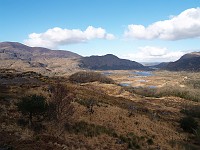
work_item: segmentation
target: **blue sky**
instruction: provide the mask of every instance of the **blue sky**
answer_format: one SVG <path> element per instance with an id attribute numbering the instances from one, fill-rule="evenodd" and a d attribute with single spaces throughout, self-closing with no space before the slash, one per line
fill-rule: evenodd
<path id="1" fill-rule="evenodd" d="M 200 8 L 200 0 L 0 0 L 0 41 L 11 41 L 20 42 L 30 46 L 36 46 L 47 47 L 53 49 L 62 49 L 72 51 L 84 56 L 95 55 L 103 55 L 109 53 L 114 54 L 121 58 L 125 58 L 141 62 L 150 61 L 148 62 L 163 61 L 172 61 L 176 60 L 182 55 L 187 52 L 194 51 L 199 51 L 200 47 Z"/>

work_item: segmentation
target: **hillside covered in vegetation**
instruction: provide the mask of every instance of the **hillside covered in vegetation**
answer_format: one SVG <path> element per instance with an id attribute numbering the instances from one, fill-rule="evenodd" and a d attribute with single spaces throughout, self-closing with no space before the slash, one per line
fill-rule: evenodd
<path id="1" fill-rule="evenodd" d="M 125 87 L 119 86 L 116 82 L 101 82 L 102 80 L 94 80 L 86 81 L 82 75 L 78 77 L 79 81 L 85 81 L 80 83 L 73 81 L 77 78 L 77 74 L 72 75 L 73 79 L 61 77 L 48 77 L 32 72 L 21 72 L 13 70 L 0 70 L 0 112 L 1 110 L 0 119 L 1 123 L 0 130 L 0 149 L 14 149 L 18 150 L 33 149 L 99 149 L 169 149 L 183 149 L 187 147 L 194 149 L 199 149 L 199 110 L 200 106 L 198 100 L 194 101 L 186 97 L 181 97 L 181 95 L 170 93 L 156 95 L 151 89 L 136 89 L 129 87 Z M 93 79 L 95 75 L 100 76 L 96 73 L 88 73 L 87 76 Z M 195 84 L 191 81 L 188 85 L 192 86 Z M 199 88 L 197 85 L 195 88 Z"/>

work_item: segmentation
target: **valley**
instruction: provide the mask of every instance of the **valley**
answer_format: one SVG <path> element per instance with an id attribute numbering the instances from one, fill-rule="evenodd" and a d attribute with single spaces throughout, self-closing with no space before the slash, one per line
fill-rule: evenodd
<path id="1" fill-rule="evenodd" d="M 3 69 L 0 74 L 1 79 L 0 81 L 1 89 L 0 93 L 1 105 L 1 120 L 0 135 L 2 140 L 0 144 L 7 148 L 12 147 L 16 149 L 25 149 L 29 144 L 35 150 L 39 144 L 44 149 L 48 148 L 55 149 L 157 149 L 159 148 L 168 150 L 173 149 L 199 149 L 198 139 L 192 134 L 183 131 L 180 126 L 180 119 L 187 115 L 183 110 L 189 110 L 195 108 L 195 115 L 200 107 L 199 102 L 189 98 L 191 97 L 184 98 L 168 91 L 165 86 L 169 89 L 176 88 L 185 90 L 194 97 L 194 91 L 200 89 L 197 87 L 193 87 L 194 83 L 192 81 L 194 80 L 199 82 L 199 73 L 177 72 L 160 71 L 144 72 L 133 70 L 122 70 L 96 71 L 97 73 L 104 74 L 109 78 L 113 79 L 114 83 L 104 83 L 104 78 L 100 81 L 97 79 L 93 82 L 74 83 L 68 76 L 64 77 L 50 77 L 32 72 L 23 72 L 12 70 L 7 70 Z M 35 122 L 32 128 L 26 122 L 27 118 L 19 112 L 15 104 L 25 95 L 29 95 L 34 93 L 38 95 L 42 95 L 50 99 L 48 90 L 49 86 L 56 86 L 57 84 L 66 86 L 68 91 L 75 95 L 72 104 L 74 108 L 73 119 L 69 122 L 56 122 L 46 119 L 39 122 Z M 88 107 L 92 107 L 93 113 L 88 113 Z M 119 85 L 122 83 L 128 83 L 128 86 Z M 35 128 L 36 125 L 42 125 L 42 128 Z M 24 124 L 19 123 L 20 120 L 25 120 Z M 165 94 L 162 93 L 162 88 L 165 88 Z M 196 120 L 199 122 L 198 116 L 195 116 Z M 90 72 L 88 79 L 92 74 Z"/>
<path id="2" fill-rule="evenodd" d="M 200 23 L 200 4 L 198 0 L 183 1 L 177 0 L 170 1 L 152 0 L 140 1 L 128 0 L 124 1 L 114 0 L 62 0 L 56 1 L 50 0 L 0 0 L 0 133 L 0 150 L 200 150 Z"/>
<path id="3" fill-rule="evenodd" d="M 185 55 L 176 62 L 172 63 L 167 63 L 155 66 L 160 69 L 155 70 L 134 61 L 119 58 L 111 54 L 100 56 L 83 57 L 77 54 L 68 51 L 52 50 L 39 47 L 29 47 L 20 43 L 4 42 L 0 44 L 0 124 L 0 149 L 6 150 L 11 149 L 19 150 L 52 149 L 58 150 L 69 149 L 93 150 L 96 149 L 117 149 L 121 150 L 132 149 L 152 150 L 156 149 L 171 150 L 183 150 L 192 149 L 196 150 L 200 148 L 200 111 L 200 91 L 200 73 L 198 72 L 199 54 L 195 53 Z M 166 68 L 174 65 L 178 67 L 180 71 L 170 71 Z M 187 58 L 185 66 L 187 66 L 185 71 L 181 62 Z"/>

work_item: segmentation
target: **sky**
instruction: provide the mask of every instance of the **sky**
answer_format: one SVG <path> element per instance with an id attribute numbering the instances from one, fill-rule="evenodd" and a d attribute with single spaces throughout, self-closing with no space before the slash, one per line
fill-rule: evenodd
<path id="1" fill-rule="evenodd" d="M 163 62 L 174 61 L 178 59 L 187 52 L 200 51 L 200 0 L 0 0 L 0 42 L 8 41 L 15 42 L 19 42 L 29 46 L 44 47 L 57 50 L 57 49 L 68 50 L 79 54 L 83 56 L 113 54 L 121 58 L 128 59 L 140 62 Z"/>

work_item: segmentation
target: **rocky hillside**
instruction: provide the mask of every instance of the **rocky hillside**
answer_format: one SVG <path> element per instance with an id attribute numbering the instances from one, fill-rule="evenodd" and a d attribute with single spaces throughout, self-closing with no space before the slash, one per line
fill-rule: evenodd
<path id="1" fill-rule="evenodd" d="M 75 53 L 69 51 L 59 50 L 51 50 L 46 48 L 38 47 L 31 47 L 24 45 L 20 43 L 14 42 L 3 42 L 1 43 L 0 44 L 0 59 L 2 60 L 9 59 L 13 59 L 30 60 L 28 61 L 34 60 L 40 58 L 77 58 L 81 57 L 81 56 Z"/>
<path id="2" fill-rule="evenodd" d="M 46 48 L 38 47 L 31 47 L 24 45 L 20 43 L 12 42 L 3 42 L 1 43 L 0 44 L 0 68 L 9 69 L 15 69 L 21 71 L 32 71 L 43 74 L 44 75 L 49 75 L 53 76 L 56 75 L 64 75 L 73 73 L 79 70 L 78 63 L 77 59 L 81 57 L 81 56 L 75 53 L 69 51 L 61 50 L 51 50 Z"/>
<path id="3" fill-rule="evenodd" d="M 187 119 L 184 125 L 188 128 L 194 130 L 193 125 L 195 122 L 191 117 L 200 122 L 200 103 L 174 96 L 175 92 L 179 96 L 184 94 L 177 93 L 176 90 L 168 96 L 164 95 L 160 97 L 155 95 L 148 96 L 151 92 L 157 93 L 156 89 L 147 89 L 122 87 L 117 84 L 108 84 L 100 82 L 91 82 L 91 80 L 84 83 L 79 83 L 71 82 L 66 78 L 47 77 L 33 72 L 21 72 L 13 70 L 4 69 L 0 69 L 0 146 L 0 150 L 99 150 L 178 150 L 200 150 L 198 134 L 194 134 L 182 129 L 180 123 L 182 119 Z M 31 118 L 28 117 L 31 110 L 35 112 Z M 41 101 L 41 97 L 45 102 L 46 109 L 40 109 L 45 107 Z M 27 100 L 29 105 L 20 105 Z M 194 95 L 194 91 L 183 92 Z M 86 76 L 93 77 L 90 71 Z M 166 73 L 166 82 L 170 77 Z M 81 78 L 85 80 L 85 77 L 81 75 Z M 173 84 L 170 84 L 172 91 Z M 62 110 L 61 112 L 56 110 Z"/>
<path id="4" fill-rule="evenodd" d="M 127 70 L 131 69 L 146 70 L 149 68 L 142 65 L 134 61 L 122 59 L 110 54 L 103 56 L 99 56 L 83 57 L 75 53 L 69 51 L 59 50 L 51 50 L 46 48 L 38 47 L 31 47 L 15 42 L 0 42 L 0 68 L 14 69 L 22 71 L 32 71 L 46 75 L 67 75 L 84 69 L 103 70 Z"/>
<path id="5" fill-rule="evenodd" d="M 145 70 L 149 68 L 145 67 L 141 64 L 134 61 L 127 60 L 125 59 L 121 59 L 117 57 L 116 56 L 111 54 L 106 54 L 108 55 L 100 56 L 95 56 L 85 57 L 81 58 L 80 63 L 81 63 L 81 67 L 90 69 L 99 70 L 127 70 L 132 69 Z"/>
<path id="6" fill-rule="evenodd" d="M 164 66 L 164 69 L 172 71 L 200 71 L 200 52 L 192 52 L 194 53 L 189 53 L 184 55 L 178 60 L 174 62 L 169 63 L 165 68 Z"/>

